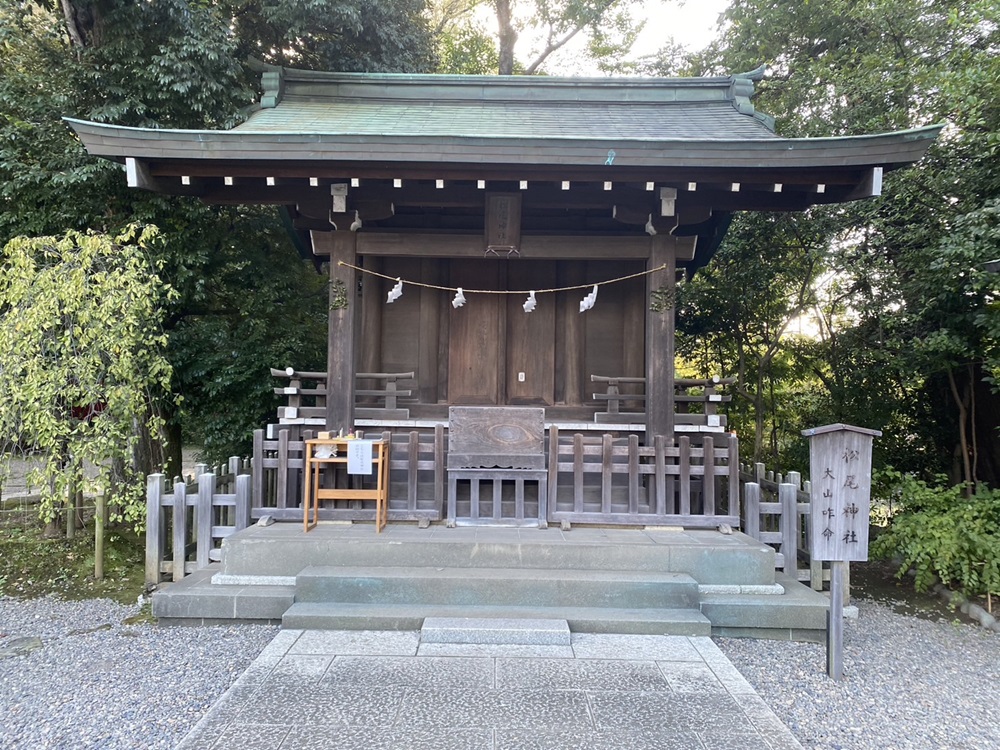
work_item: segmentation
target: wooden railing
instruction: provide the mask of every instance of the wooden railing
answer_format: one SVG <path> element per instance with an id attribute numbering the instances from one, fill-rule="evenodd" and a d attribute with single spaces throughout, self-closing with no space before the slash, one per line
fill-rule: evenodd
<path id="1" fill-rule="evenodd" d="M 432 431 L 382 432 L 375 435 L 390 440 L 390 458 L 389 521 L 440 520 L 445 492 L 445 431 L 441 424 Z M 275 439 L 266 439 L 264 430 L 255 430 L 252 481 L 254 502 L 251 514 L 254 519 L 267 514 L 278 521 L 301 520 L 302 475 L 304 464 L 304 441 L 315 436 L 313 431 L 305 430 L 299 439 L 289 430 L 280 428 Z M 344 507 L 320 508 L 320 520 L 374 520 L 374 507 L 366 508 L 356 500 Z"/>
<path id="2" fill-rule="evenodd" d="M 809 583 L 814 590 L 821 590 L 830 579 L 830 570 L 820 561 L 812 560 L 809 533 L 810 496 L 811 482 L 803 481 L 799 472 L 790 472 L 786 475 L 766 470 L 763 463 L 741 465 L 740 478 L 744 486 L 744 515 L 743 530 L 750 536 L 777 549 L 776 567 L 800 581 Z"/>
<path id="3" fill-rule="evenodd" d="M 145 581 L 148 587 L 158 585 L 164 576 L 175 581 L 218 560 L 222 539 L 250 525 L 252 500 L 249 462 L 233 456 L 227 466 L 220 466 L 213 471 L 206 465 L 199 465 L 193 478 L 186 481 L 177 476 L 168 491 L 166 475 L 156 474 L 147 477 L 146 548 Z"/>
<path id="4" fill-rule="evenodd" d="M 274 388 L 275 395 L 286 396 L 286 406 L 279 407 L 278 414 L 279 422 L 288 423 L 295 421 L 306 424 L 321 424 L 326 418 L 327 372 L 297 371 L 291 368 L 285 370 L 270 368 L 271 375 L 277 378 L 288 378 L 288 385 Z M 400 381 L 413 380 L 415 372 L 397 373 L 355 373 L 355 379 L 361 387 L 355 389 L 355 416 L 359 418 L 386 419 L 409 419 L 409 410 L 399 406 L 399 399 L 410 397 L 413 391 L 399 387 Z"/>
<path id="5" fill-rule="evenodd" d="M 675 378 L 675 432 L 723 432 L 727 423 L 726 416 L 718 414 L 718 404 L 731 401 L 731 396 L 719 392 L 719 388 L 734 383 L 736 379 L 715 377 L 705 379 Z M 599 423 L 619 423 L 625 421 L 641 422 L 645 420 L 645 391 L 646 378 L 591 375 L 591 382 L 605 384 L 606 391 L 592 393 L 594 401 L 607 402 L 606 411 L 595 412 L 595 421 Z M 622 411 L 622 404 L 630 404 L 639 411 Z"/>
<path id="6" fill-rule="evenodd" d="M 598 437 L 576 434 L 567 439 L 560 437 L 557 427 L 549 428 L 549 514 L 552 521 L 568 520 L 584 523 L 658 524 L 714 528 L 723 524 L 739 526 L 738 439 L 733 435 L 725 435 L 720 441 L 708 434 L 695 446 L 686 435 L 676 441 L 657 435 L 652 446 L 640 446 L 636 435 L 617 439 L 608 434 Z M 560 488 L 571 487 L 569 501 L 560 497 Z"/>
<path id="7" fill-rule="evenodd" d="M 739 525 L 738 442 L 734 436 L 706 436 L 695 443 L 685 436 L 675 442 L 661 437 L 651 446 L 639 446 L 637 437 L 562 435 L 556 427 L 550 427 L 547 433 L 549 521 L 638 525 L 651 523 L 713 528 L 722 524 Z M 389 521 L 440 520 L 443 516 L 447 471 L 445 425 L 438 425 L 432 430 L 378 433 L 390 440 Z M 266 439 L 263 429 L 255 432 L 253 474 L 253 518 L 268 514 L 276 520 L 301 520 L 301 483 L 304 443 L 312 434 L 308 431 L 296 440 L 289 430 L 279 430 L 277 439 Z M 375 508 L 356 503 L 320 509 L 320 520 L 373 520 Z"/>

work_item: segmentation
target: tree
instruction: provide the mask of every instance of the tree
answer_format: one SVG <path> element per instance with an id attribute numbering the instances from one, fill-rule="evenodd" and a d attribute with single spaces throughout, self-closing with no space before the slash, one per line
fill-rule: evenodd
<path id="1" fill-rule="evenodd" d="M 1000 195 L 1000 177 L 995 167 L 1000 141 L 1000 106 L 990 93 L 1000 79 L 1000 7 L 975 0 L 877 0 L 865 4 L 841 0 L 804 4 L 787 0 L 735 0 L 726 13 L 717 43 L 692 61 L 696 73 L 715 73 L 752 67 L 767 61 L 771 73 L 760 86 L 758 107 L 775 115 L 783 134 L 795 136 L 863 134 L 947 121 L 948 127 L 921 165 L 886 176 L 882 198 L 808 214 L 826 221 L 825 244 L 830 274 L 819 294 L 825 325 L 812 367 L 829 396 L 816 414 L 885 429 L 878 449 L 927 472 L 946 471 L 970 488 L 977 480 L 1000 481 L 1000 461 L 983 451 L 1000 426 L 1000 407 L 996 393 L 988 387 L 996 350 L 992 294 L 978 266 L 992 251 L 981 230 L 990 206 Z"/>
<path id="2" fill-rule="evenodd" d="M 433 69 L 435 60 L 422 0 L 330 2 L 235 0 L 207 3 L 190 0 L 0 0 L 0 201 L 0 244 L 18 235 L 45 236 L 91 229 L 114 236 L 133 220 L 161 227 L 160 239 L 150 250 L 162 263 L 160 273 L 180 294 L 167 304 L 165 321 L 174 368 L 173 391 L 188 397 L 180 411 L 168 399 L 162 409 L 173 439 L 171 472 L 179 472 L 181 427 L 208 442 L 209 459 L 249 450 L 249 434 L 275 406 L 268 370 L 270 364 L 316 362 L 317 342 L 324 335 L 325 313 L 315 290 L 323 284 L 309 261 L 300 258 L 275 209 L 207 206 L 192 198 L 172 198 L 127 188 L 119 164 L 89 157 L 61 118 L 68 116 L 139 126 L 214 128 L 235 124 L 253 100 L 257 74 L 244 63 L 249 54 L 271 63 L 329 69 L 416 72 Z M 226 402 L 234 393 L 240 395 L 237 408 Z"/>
<path id="3" fill-rule="evenodd" d="M 70 232 L 61 237 L 17 238 L 5 245 L 2 258 L 5 272 L 0 279 L 0 432 L 6 445 L 1 446 L 4 456 L 19 448 L 39 454 L 43 464 L 30 481 L 43 487 L 42 514 L 50 522 L 67 502 L 72 507 L 78 492 L 86 488 L 96 490 L 100 498 L 112 497 L 122 519 L 139 525 L 145 517 L 141 475 L 134 459 L 138 425 L 155 435 L 163 425 L 156 406 L 169 391 L 171 368 L 165 356 L 166 337 L 160 327 L 164 302 L 173 292 L 158 276 L 148 251 L 156 236 L 155 229 L 130 227 L 117 236 Z M 99 541 L 104 521 L 102 508 L 98 509 L 95 532 Z M 85 470 L 95 466 L 99 475 L 91 481 Z M 100 554 L 95 575 L 101 577 Z"/>
<path id="4" fill-rule="evenodd" d="M 476 0 L 440 0 L 433 6 L 434 25 L 445 52 L 442 56 L 446 72 L 462 72 L 470 68 L 475 72 L 494 72 L 503 75 L 541 73 L 546 62 L 572 42 L 582 42 L 587 56 L 599 66 L 611 64 L 630 49 L 643 25 L 635 20 L 632 9 L 638 4 L 633 0 Z M 483 40 L 488 38 L 474 17 L 476 9 L 488 9 L 496 21 L 495 48 L 496 67 L 491 70 L 479 70 L 469 62 L 493 62 L 493 56 L 483 55 Z M 525 60 L 516 60 L 515 49 L 519 42 L 527 41 Z M 457 64 L 455 52 L 461 50 L 470 53 L 470 59 Z"/>
<path id="5" fill-rule="evenodd" d="M 678 307 L 678 351 L 689 361 L 699 361 L 702 374 L 719 374 L 736 377 L 735 392 L 741 398 L 730 417 L 740 417 L 741 405 L 748 409 L 754 436 L 753 461 L 762 461 L 766 450 L 777 459 L 779 396 L 795 368 L 791 337 L 786 334 L 790 325 L 815 304 L 815 281 L 824 269 L 823 235 L 808 221 L 797 215 L 752 214 L 738 218 L 731 230 L 731 237 L 711 262 L 692 281 L 681 286 Z"/>

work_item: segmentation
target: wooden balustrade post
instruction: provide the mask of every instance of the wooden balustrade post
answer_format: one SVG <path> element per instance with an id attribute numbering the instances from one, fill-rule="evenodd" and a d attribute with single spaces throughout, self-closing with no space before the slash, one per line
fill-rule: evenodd
<path id="1" fill-rule="evenodd" d="M 183 481 L 176 481 L 173 488 L 172 535 L 172 580 L 176 582 L 184 579 L 185 573 L 186 544 L 187 540 L 186 515 L 187 497 L 186 486 Z"/>
<path id="2" fill-rule="evenodd" d="M 782 552 L 784 556 L 784 571 L 787 576 L 797 577 L 798 521 L 797 489 L 793 484 L 781 483 L 778 488 L 778 496 L 781 507 L 781 515 L 780 526 L 782 538 Z"/>
<path id="3" fill-rule="evenodd" d="M 747 482 L 744 486 L 745 522 L 745 533 L 752 538 L 759 540 L 760 532 L 760 513 L 761 491 L 760 485 L 755 482 Z"/>
<path id="4" fill-rule="evenodd" d="M 195 506 L 196 550 L 196 564 L 199 569 L 208 565 L 210 561 L 209 553 L 212 548 L 213 500 L 217 487 L 217 477 L 213 474 L 202 474 L 198 479 L 198 487 L 197 502 Z"/>
<path id="5" fill-rule="evenodd" d="M 159 584 L 162 564 L 164 556 L 164 527 L 163 504 L 165 497 L 166 478 L 164 474 L 155 474 L 147 476 L 146 542 L 145 547 L 145 583 L 148 588 Z"/>

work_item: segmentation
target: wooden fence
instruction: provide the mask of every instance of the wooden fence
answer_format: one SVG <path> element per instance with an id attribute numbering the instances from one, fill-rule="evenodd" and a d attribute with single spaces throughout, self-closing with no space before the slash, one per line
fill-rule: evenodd
<path id="1" fill-rule="evenodd" d="M 549 520 L 627 525 L 662 524 L 709 528 L 724 524 L 742 528 L 750 536 L 777 549 L 776 566 L 820 591 L 830 572 L 809 558 L 809 484 L 793 472 L 784 477 L 765 470 L 762 464 L 740 466 L 736 436 L 704 436 L 699 446 L 684 435 L 675 441 L 657 437 L 653 446 L 640 446 L 637 437 L 562 435 L 556 427 L 548 428 Z M 287 430 L 280 430 L 276 440 L 266 440 L 261 429 L 254 434 L 255 460 L 231 459 L 226 467 L 197 466 L 195 476 L 186 481 L 176 478 L 168 490 L 167 478 L 160 473 L 147 478 L 147 524 L 146 583 L 155 586 L 164 576 L 176 581 L 218 559 L 221 540 L 265 514 L 277 520 L 301 521 L 300 504 L 304 441 L 291 439 Z M 442 519 L 446 481 L 446 434 L 443 424 L 430 431 L 383 432 L 390 441 L 390 520 Z M 321 510 L 321 519 L 372 520 L 375 511 L 354 500 L 347 507 Z"/>
<path id="2" fill-rule="evenodd" d="M 653 446 L 640 446 L 637 437 L 562 435 L 554 425 L 547 432 L 549 521 L 638 525 L 651 523 L 713 528 L 723 523 L 739 525 L 738 440 L 733 436 L 704 435 L 693 441 L 685 435 L 675 441 L 657 437 Z M 391 441 L 390 458 L 389 521 L 438 520 L 442 519 L 447 478 L 445 425 L 437 425 L 433 430 L 379 433 Z M 268 515 L 277 520 L 301 520 L 301 483 L 304 443 L 312 434 L 306 430 L 301 439 L 294 439 L 289 430 L 279 430 L 276 439 L 267 439 L 263 430 L 256 431 L 254 441 L 252 518 Z M 373 520 L 375 509 L 354 501 L 343 507 L 320 509 L 321 520 Z"/>
<path id="3" fill-rule="evenodd" d="M 776 567 L 803 582 L 808 582 L 813 589 L 822 590 L 825 582 L 830 581 L 830 570 L 820 561 L 812 560 L 809 533 L 810 495 L 811 482 L 803 481 L 799 472 L 790 472 L 786 475 L 766 470 L 763 463 L 745 464 L 740 467 L 740 479 L 743 484 L 743 531 L 760 542 L 774 546 L 777 550 Z"/>
<path id="4" fill-rule="evenodd" d="M 445 454 L 446 444 L 444 425 L 438 425 L 433 431 L 383 432 L 366 435 L 390 440 L 390 460 L 389 521 L 441 520 L 445 494 L 446 470 Z M 254 501 L 251 513 L 252 519 L 267 515 L 278 521 L 301 521 L 302 479 L 305 441 L 315 436 L 312 430 L 303 430 L 301 438 L 295 439 L 291 430 L 279 429 L 276 439 L 267 439 L 264 430 L 256 430 L 254 436 L 254 459 L 252 467 L 252 492 Z M 362 501 L 349 501 L 344 508 L 320 508 L 320 520 L 374 520 L 374 505 L 364 508 Z M 354 478 L 356 482 L 374 481 L 366 478 Z"/>
<path id="5" fill-rule="evenodd" d="M 233 457 L 226 466 L 219 466 L 214 471 L 206 465 L 199 465 L 193 478 L 185 481 L 179 477 L 175 478 L 168 492 L 166 475 L 156 474 L 147 477 L 146 555 L 145 578 L 147 586 L 156 586 L 164 576 L 176 581 L 218 559 L 222 539 L 250 524 L 252 504 L 250 466 L 248 461 Z"/>
<path id="6" fill-rule="evenodd" d="M 687 435 L 675 441 L 656 435 L 653 446 L 640 446 L 636 434 L 620 439 L 611 435 L 587 436 L 579 434 L 563 437 L 554 425 L 549 430 L 549 520 L 556 521 L 567 520 L 580 523 L 659 524 L 714 528 L 722 524 L 739 525 L 738 439 L 734 435 L 704 435 L 697 446 Z"/>

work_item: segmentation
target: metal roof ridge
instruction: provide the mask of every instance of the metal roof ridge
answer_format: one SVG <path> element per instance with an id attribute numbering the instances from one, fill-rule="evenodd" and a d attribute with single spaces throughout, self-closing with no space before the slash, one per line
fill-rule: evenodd
<path id="1" fill-rule="evenodd" d="M 345 81 L 358 82 L 437 83 L 448 85 L 480 85 L 485 83 L 500 86 L 558 86 L 589 85 L 610 87 L 625 85 L 649 87 L 680 86 L 728 86 L 736 77 L 744 77 L 744 74 L 721 76 L 689 77 L 595 76 L 584 77 L 528 75 L 492 75 L 413 73 L 371 73 L 328 71 L 315 71 L 282 67 L 281 72 L 286 81 L 331 82 Z"/>

